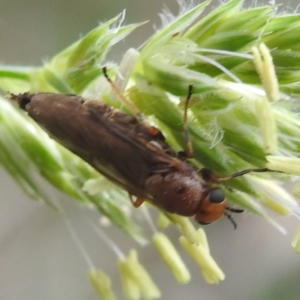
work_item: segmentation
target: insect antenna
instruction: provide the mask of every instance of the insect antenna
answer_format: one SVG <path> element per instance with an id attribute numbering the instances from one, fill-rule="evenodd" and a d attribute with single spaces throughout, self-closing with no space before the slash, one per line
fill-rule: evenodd
<path id="1" fill-rule="evenodd" d="M 237 224 L 231 215 L 225 211 L 224 211 L 223 215 L 224 214 L 228 219 L 232 224 L 235 230 L 237 228 Z M 228 210 L 227 207 L 226 209 Z"/>
<path id="2" fill-rule="evenodd" d="M 229 212 L 224 211 L 224 215 L 229 219 L 232 224 L 233 224 L 235 230 L 237 228 L 237 224 L 231 215 L 232 214 L 227 213 Z M 226 206 L 225 210 L 235 213 L 241 213 L 245 211 L 242 209 L 238 209 L 227 207 Z"/>
<path id="3" fill-rule="evenodd" d="M 245 211 L 242 209 L 238 209 L 227 207 L 226 206 L 226 210 L 230 211 L 231 212 L 237 213 L 241 213 Z"/>
<path id="4" fill-rule="evenodd" d="M 124 103 L 131 108 L 136 115 L 138 119 L 142 124 L 144 120 L 142 113 L 123 95 L 119 89 L 111 79 L 108 75 L 107 71 L 107 67 L 103 67 L 102 69 L 103 73 L 104 76 L 111 86 L 112 88 L 117 94 Z"/>

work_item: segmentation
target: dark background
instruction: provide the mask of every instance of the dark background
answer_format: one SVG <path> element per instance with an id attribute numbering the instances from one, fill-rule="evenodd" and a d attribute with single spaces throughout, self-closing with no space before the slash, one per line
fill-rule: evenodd
<path id="1" fill-rule="evenodd" d="M 163 299 L 179 299 L 234 300 L 299 299 L 300 289 L 300 256 L 295 254 L 290 245 L 291 239 L 299 223 L 295 218 L 274 217 L 288 230 L 288 235 L 283 235 L 263 220 L 249 213 L 245 213 L 235 217 L 239 227 L 235 232 L 226 218 L 206 228 L 213 256 L 226 274 L 226 280 L 215 287 L 205 283 L 198 268 L 190 258 L 183 253 L 183 257 L 193 274 L 192 282 L 186 286 L 177 284 L 152 247 L 139 248 L 140 258 L 163 292 Z M 1 203 L 0 210 L 0 299 L 19 300 L 67 300 L 98 299 L 92 290 L 86 275 L 87 267 L 82 255 L 73 241 L 62 217 L 48 207 L 25 198 L 16 184 L 1 169 L 0 178 Z M 137 47 L 154 32 L 153 24 L 160 24 L 158 14 L 164 6 L 161 1 L 134 0 L 130 1 L 62 0 L 0 0 L 0 63 L 15 65 L 39 65 L 92 29 L 101 21 L 105 21 L 117 15 L 126 7 L 126 23 L 151 21 L 135 32 L 112 53 L 111 58 L 119 62 L 123 52 L 130 47 Z M 115 256 L 111 251 L 91 230 L 77 205 L 69 200 L 62 200 L 76 229 L 96 266 L 108 272 L 113 279 L 114 290 L 121 296 L 119 275 Z M 133 246 L 133 242 L 114 227 L 106 231 L 126 253 Z M 163 1 L 175 14 L 179 8 L 176 1 Z M 169 232 L 178 248 L 177 231 Z M 292 11 L 292 1 L 289 1 L 286 11 Z M 91 213 L 90 217 L 96 219 L 97 215 Z M 212 6 L 219 4 L 215 1 Z"/>

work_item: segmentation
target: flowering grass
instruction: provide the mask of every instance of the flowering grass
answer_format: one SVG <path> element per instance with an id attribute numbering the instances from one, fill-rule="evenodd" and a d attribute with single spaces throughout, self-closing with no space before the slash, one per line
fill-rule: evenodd
<path id="1" fill-rule="evenodd" d="M 183 111 L 189 85 L 193 84 L 193 93 L 188 112 L 188 124 L 195 155 L 194 163 L 200 168 L 205 166 L 221 177 L 248 168 L 268 168 L 277 172 L 246 175 L 226 182 L 225 192 L 229 202 L 259 215 L 281 229 L 268 213 L 270 209 L 281 215 L 300 215 L 299 207 L 293 196 L 279 185 L 277 181 L 286 182 L 300 174 L 300 139 L 298 135 L 300 122 L 297 99 L 300 93 L 299 84 L 299 40 L 300 14 L 278 14 L 276 4 L 244 9 L 242 0 L 232 0 L 220 6 L 203 17 L 203 13 L 210 0 L 195 6 L 182 5 L 179 17 L 173 17 L 166 10 L 163 15 L 163 25 L 139 50 L 131 49 L 126 51 L 120 64 L 106 62 L 106 54 L 120 41 L 142 24 L 123 25 L 124 13 L 102 24 L 38 68 L 0 66 L 0 87 L 3 92 L 0 103 L 0 162 L 28 196 L 34 199 L 41 199 L 60 212 L 60 208 L 44 189 L 45 182 L 49 182 L 58 189 L 79 202 L 93 207 L 132 238 L 142 243 L 150 237 L 144 236 L 134 216 L 142 212 L 127 213 L 133 209 L 125 191 L 116 187 L 83 161 L 55 142 L 11 102 L 4 97 L 5 93 L 41 92 L 74 93 L 101 101 L 130 113 L 134 113 L 131 106 L 125 104 L 107 82 L 102 73 L 102 67 L 106 66 L 117 87 L 146 118 L 148 122 L 160 128 L 174 150 L 179 151 L 186 148 L 183 130 Z M 201 268 L 204 279 L 209 283 L 217 283 L 225 278 L 224 274 L 210 255 L 209 247 L 203 229 L 196 229 L 189 219 L 164 213 L 160 220 L 160 225 L 173 224 L 182 232 L 179 243 Z M 128 299 L 155 299 L 160 297 L 159 289 L 138 260 L 137 252 L 133 250 L 127 255 L 117 254 L 125 294 Z M 153 243 L 179 283 L 187 283 L 190 279 L 189 273 L 175 248 L 165 234 L 156 230 Z M 101 271 L 93 270 L 88 274 L 96 290 L 103 299 L 114 299 L 109 278 Z M 299 231 L 292 242 L 297 252 L 300 248 Z"/>

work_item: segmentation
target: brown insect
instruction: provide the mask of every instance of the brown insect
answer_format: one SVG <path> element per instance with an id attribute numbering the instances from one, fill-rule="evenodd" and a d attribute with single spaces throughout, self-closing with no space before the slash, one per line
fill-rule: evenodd
<path id="1" fill-rule="evenodd" d="M 245 174 L 251 172 L 265 172 L 269 169 L 248 169 L 224 178 L 219 178 L 206 168 L 199 170 L 190 162 L 186 160 L 194 155 L 193 154 L 187 128 L 187 109 L 189 100 L 192 94 L 192 84 L 188 93 L 184 118 L 184 127 L 188 146 L 188 150 L 177 155 L 165 141 L 164 137 L 158 129 L 147 125 L 141 120 L 133 117 L 119 110 L 97 101 L 84 99 L 80 96 L 67 94 L 39 93 L 35 94 L 27 93 L 9 96 L 58 142 L 83 159 L 111 181 L 128 191 L 132 202 L 138 208 L 146 199 L 156 206 L 168 212 L 184 216 L 195 216 L 196 221 L 202 224 L 208 224 L 218 219 L 223 215 L 227 215 L 236 228 L 235 222 L 225 211 L 241 212 L 242 210 L 228 208 L 224 191 L 217 184 Z M 110 81 L 104 68 L 104 74 Z M 136 196 L 136 201 L 131 197 Z"/>

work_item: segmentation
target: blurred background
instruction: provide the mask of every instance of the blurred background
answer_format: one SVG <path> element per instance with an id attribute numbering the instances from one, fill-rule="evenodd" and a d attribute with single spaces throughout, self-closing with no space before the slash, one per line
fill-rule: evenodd
<path id="1" fill-rule="evenodd" d="M 217 286 L 211 286 L 205 283 L 197 266 L 185 253 L 181 252 L 184 259 L 192 273 L 192 282 L 186 285 L 178 285 L 152 245 L 141 248 L 116 228 L 110 228 L 106 231 L 126 254 L 133 246 L 138 248 L 141 262 L 145 265 L 162 291 L 163 295 L 162 299 L 190 299 L 223 300 L 232 299 L 255 300 L 299 299 L 300 291 L 300 256 L 295 254 L 290 244 L 299 222 L 294 218 L 275 217 L 285 227 L 288 233 L 283 235 L 264 221 L 248 212 L 234 217 L 239 226 L 235 231 L 226 218 L 206 228 L 212 254 L 226 275 L 226 279 Z M 4 171 L 0 169 L 0 299 L 19 300 L 71 300 L 98 299 L 87 278 L 87 264 L 71 236 L 62 217 L 45 205 L 37 203 L 25 197 L 18 187 Z M 105 21 L 115 16 L 126 8 L 126 24 L 149 20 L 148 24 L 137 30 L 116 48 L 109 58 L 118 61 L 128 47 L 137 47 L 154 32 L 154 25 L 160 26 L 159 13 L 165 5 L 176 14 L 178 10 L 178 3 L 173 0 L 157 1 L 133 0 L 129 1 L 79 0 L 0 0 L 0 63 L 11 65 L 39 65 L 92 29 L 101 21 Z M 54 191 L 55 196 L 59 196 L 81 240 L 87 249 L 96 267 L 103 269 L 113 278 L 113 288 L 122 300 L 120 279 L 115 256 L 107 246 L 95 234 L 87 224 L 87 217 L 83 215 L 77 204 Z M 182 249 L 177 241 L 178 233 L 174 230 L 168 230 L 178 250 Z M 289 1 L 285 10 L 291 12 L 298 2 Z M 88 217 L 97 220 L 97 213 L 89 213 Z M 213 1 L 213 7 L 219 4 Z"/>

